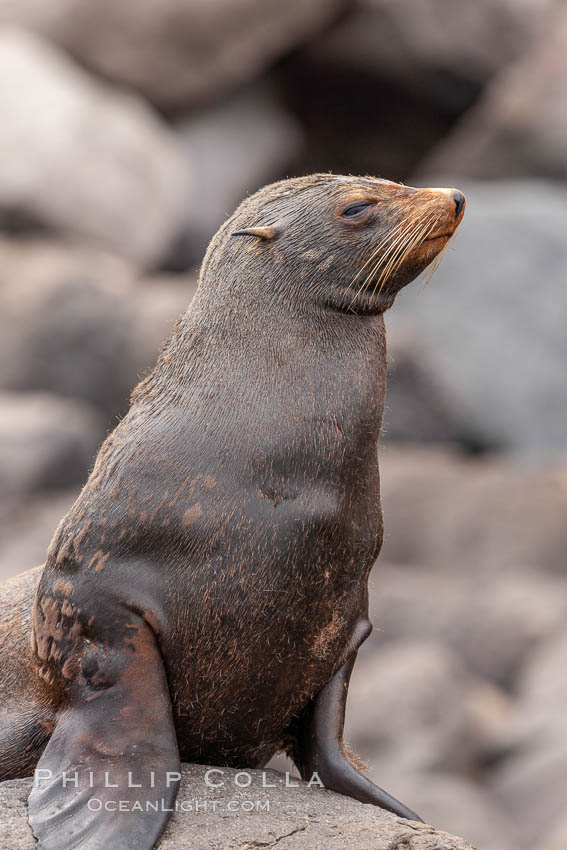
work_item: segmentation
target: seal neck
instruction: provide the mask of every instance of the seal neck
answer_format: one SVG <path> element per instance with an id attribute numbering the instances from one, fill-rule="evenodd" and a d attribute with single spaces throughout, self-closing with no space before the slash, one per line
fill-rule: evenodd
<path id="1" fill-rule="evenodd" d="M 272 341 L 286 339 L 299 350 L 305 347 L 323 352 L 333 351 L 335 355 L 369 357 L 374 347 L 378 356 L 384 353 L 385 338 L 383 313 L 361 313 L 347 312 L 323 300 L 310 302 L 307 298 L 296 298 L 279 288 L 257 288 L 253 298 L 246 287 L 231 290 L 225 298 L 225 292 L 200 286 L 185 316 L 187 325 L 210 336 L 231 339 L 234 346 L 236 339 L 243 344 L 248 340 L 252 346 L 259 346 L 262 340 Z"/>

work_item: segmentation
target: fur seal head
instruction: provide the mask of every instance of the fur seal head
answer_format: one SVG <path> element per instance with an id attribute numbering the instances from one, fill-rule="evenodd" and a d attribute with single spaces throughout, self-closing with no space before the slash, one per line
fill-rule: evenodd
<path id="1" fill-rule="evenodd" d="M 463 194 L 455 189 L 415 188 L 377 178 L 317 174 L 271 184 L 246 199 L 213 238 L 203 264 L 201 282 L 206 289 L 207 279 L 214 280 L 215 295 L 234 300 L 246 276 L 246 298 L 282 298 L 291 309 L 326 307 L 341 311 L 369 314 L 382 312 L 391 306 L 398 291 L 412 280 L 442 253 L 463 217 L 465 202 Z"/>

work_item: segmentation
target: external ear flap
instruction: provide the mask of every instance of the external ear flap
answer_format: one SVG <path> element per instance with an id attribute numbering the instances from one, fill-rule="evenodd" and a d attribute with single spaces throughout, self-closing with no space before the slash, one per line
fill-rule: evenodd
<path id="1" fill-rule="evenodd" d="M 233 231 L 232 236 L 243 235 L 247 235 L 256 237 L 264 241 L 269 241 L 274 239 L 278 235 L 278 231 L 274 227 L 268 226 L 260 226 Z"/>

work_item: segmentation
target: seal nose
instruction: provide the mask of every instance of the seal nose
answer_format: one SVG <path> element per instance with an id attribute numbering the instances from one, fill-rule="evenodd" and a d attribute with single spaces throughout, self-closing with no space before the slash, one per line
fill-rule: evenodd
<path id="1" fill-rule="evenodd" d="M 454 200 L 455 204 L 456 212 L 456 217 L 458 218 L 463 210 L 465 203 L 465 195 L 460 191 L 455 188 L 452 192 L 452 196 Z"/>

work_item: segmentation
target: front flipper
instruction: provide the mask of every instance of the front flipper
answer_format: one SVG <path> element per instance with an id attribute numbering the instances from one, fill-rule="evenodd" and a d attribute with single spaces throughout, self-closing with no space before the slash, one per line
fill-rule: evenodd
<path id="1" fill-rule="evenodd" d="M 356 657 L 356 651 L 309 704 L 295 726 L 294 733 L 295 742 L 291 755 L 303 779 L 309 780 L 316 772 L 326 788 L 366 803 L 371 803 L 409 820 L 422 821 L 420 817 L 366 777 L 359 773 L 347 757 L 343 741 L 344 720 L 349 681 Z"/>
<path id="2" fill-rule="evenodd" d="M 75 678 L 70 687 L 68 705 L 59 716 L 54 733 L 39 762 L 29 802 L 29 822 L 38 840 L 38 850 L 150 850 L 157 841 L 170 815 L 179 785 L 179 757 L 166 676 L 154 634 L 143 621 L 133 618 L 122 646 L 116 649 L 86 642 Z"/>

